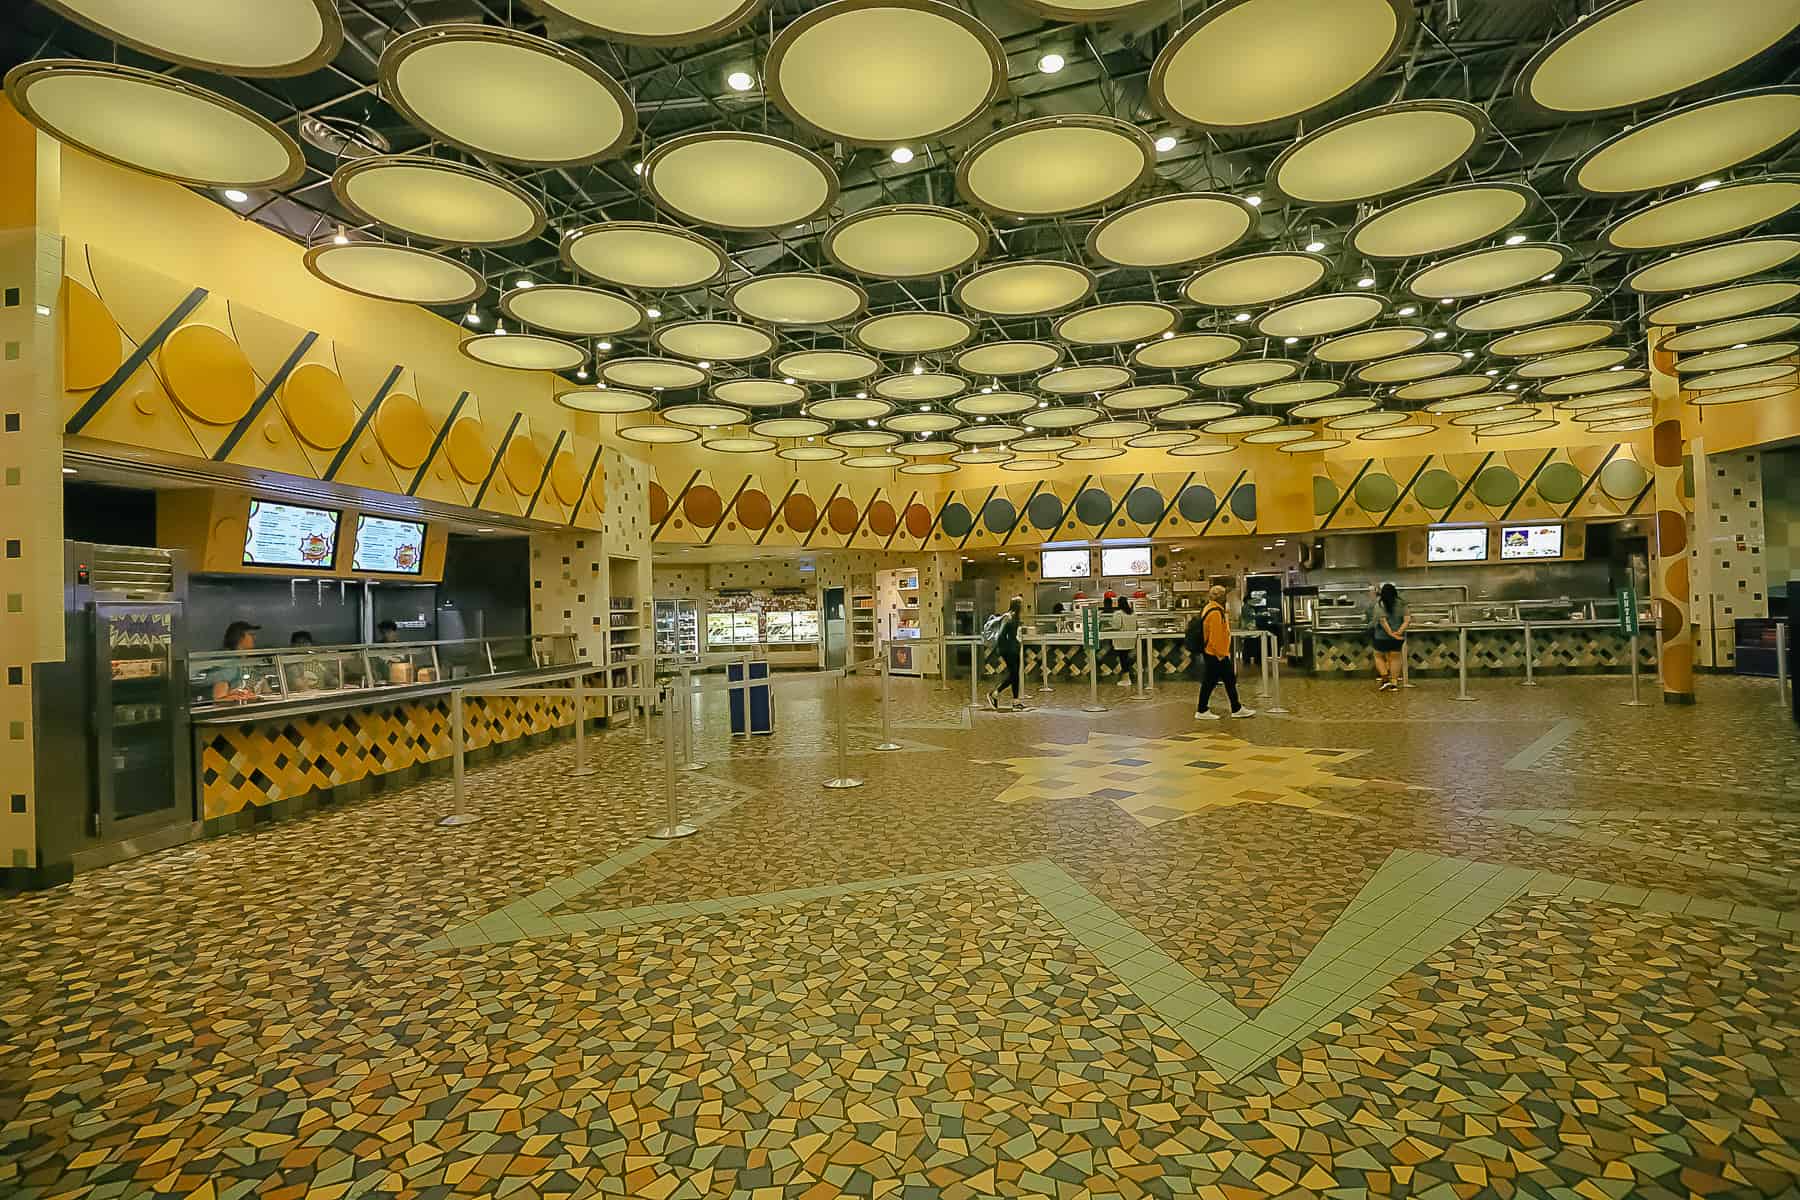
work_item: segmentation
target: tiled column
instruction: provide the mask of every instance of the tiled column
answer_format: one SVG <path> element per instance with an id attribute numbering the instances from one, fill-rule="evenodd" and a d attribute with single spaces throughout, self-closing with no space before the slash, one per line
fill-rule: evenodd
<path id="1" fill-rule="evenodd" d="M 1698 627 L 1695 648 L 1697 665 L 1730 671 L 1735 665 L 1735 626 L 1737 619 L 1766 617 L 1768 613 L 1761 455 L 1753 450 L 1708 455 L 1700 438 L 1691 443 L 1694 485 L 1692 568 L 1694 607 Z"/>
<path id="2" fill-rule="evenodd" d="M 1651 328 L 1650 383 L 1653 405 L 1653 484 L 1655 515 L 1655 534 L 1653 542 L 1652 586 L 1660 637 L 1659 672 L 1665 703 L 1690 704 L 1694 702 L 1694 646 L 1690 622 L 1691 601 L 1688 517 L 1682 496 L 1683 468 L 1682 403 L 1678 380 L 1673 372 L 1674 356 L 1659 345 L 1669 330 Z"/>

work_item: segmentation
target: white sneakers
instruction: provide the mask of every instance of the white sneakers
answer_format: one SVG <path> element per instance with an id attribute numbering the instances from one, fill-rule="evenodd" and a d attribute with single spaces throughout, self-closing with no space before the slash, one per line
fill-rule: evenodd
<path id="1" fill-rule="evenodd" d="M 1244 707 L 1230 713 L 1231 717 L 1237 719 L 1246 719 L 1256 716 L 1256 710 Z M 1195 719 L 1215 721 L 1222 719 L 1219 715 L 1209 710 L 1196 711 Z"/>
<path id="2" fill-rule="evenodd" d="M 1256 714 L 1256 710 L 1245 707 L 1235 711 L 1230 714 L 1233 718 L 1242 719 L 1254 717 Z"/>

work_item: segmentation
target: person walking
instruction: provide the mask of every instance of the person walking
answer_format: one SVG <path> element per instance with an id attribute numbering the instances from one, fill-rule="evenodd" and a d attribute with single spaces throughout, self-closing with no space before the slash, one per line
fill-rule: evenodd
<path id="1" fill-rule="evenodd" d="M 1214 687 L 1223 684 L 1233 718 L 1252 718 L 1256 711 L 1242 705 L 1237 692 L 1235 670 L 1231 656 L 1229 616 L 1225 607 L 1226 589 L 1215 584 L 1209 590 L 1207 602 L 1199 615 L 1190 622 L 1185 635 L 1185 641 L 1190 653 L 1199 655 L 1203 665 L 1203 676 L 1195 715 L 1197 720 L 1218 720 L 1220 716 L 1210 711 L 1209 704 Z"/>
<path id="2" fill-rule="evenodd" d="M 1012 696 L 1011 709 L 1017 711 L 1025 709 L 1020 697 L 1020 687 L 1022 675 L 1022 645 L 1020 638 L 1023 603 L 1023 596 L 1013 596 L 1007 611 L 1003 616 L 994 643 L 994 649 L 1001 659 L 1005 674 L 1000 684 L 988 693 L 989 707 L 1000 711 L 1000 694 L 1010 689 Z"/>
<path id="3" fill-rule="evenodd" d="M 1382 585 L 1372 609 L 1372 633 L 1376 674 L 1378 678 L 1378 691 L 1395 691 L 1399 689 L 1398 674 L 1406 635 L 1410 625 L 1410 615 L 1395 586 L 1390 582 Z"/>
<path id="4" fill-rule="evenodd" d="M 1126 648 L 1127 639 L 1122 636 L 1116 636 L 1109 639 L 1112 646 L 1112 656 L 1118 672 L 1117 684 L 1122 687 L 1132 687 L 1136 666 L 1134 652 Z M 1116 633 L 1124 631 L 1128 623 L 1125 618 L 1132 616 L 1134 612 L 1131 602 L 1128 598 L 1109 590 L 1103 596 L 1101 611 L 1103 615 L 1116 614 L 1109 623 L 1117 626 Z"/>

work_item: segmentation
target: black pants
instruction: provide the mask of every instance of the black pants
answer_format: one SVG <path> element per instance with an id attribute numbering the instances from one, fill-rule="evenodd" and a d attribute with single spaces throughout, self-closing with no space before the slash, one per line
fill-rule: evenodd
<path id="1" fill-rule="evenodd" d="M 1242 708 L 1237 691 L 1234 663 L 1230 657 L 1218 657 L 1203 655 L 1203 679 L 1197 703 L 1197 711 L 1206 711 L 1215 685 L 1223 684 L 1232 712 L 1237 712 Z"/>
<path id="2" fill-rule="evenodd" d="M 1009 650 L 998 651 L 1005 673 L 1000 683 L 994 690 L 995 694 L 1010 690 L 1015 701 L 1020 700 L 1020 685 L 1022 673 L 1022 646 Z"/>

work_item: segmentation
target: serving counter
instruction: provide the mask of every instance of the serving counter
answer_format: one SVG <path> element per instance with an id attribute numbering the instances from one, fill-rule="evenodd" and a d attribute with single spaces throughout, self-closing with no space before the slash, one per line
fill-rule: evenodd
<path id="1" fill-rule="evenodd" d="M 189 678 L 195 694 L 190 714 L 198 776 L 198 805 L 207 833 L 227 830 L 332 801 L 413 782 L 435 769 L 448 770 L 452 750 L 453 692 L 472 686 L 518 688 L 564 675 L 577 663 L 572 634 L 534 637 L 403 643 L 194 654 L 189 658 Z M 565 695 L 524 696 L 465 694 L 461 709 L 467 759 L 527 748 L 574 729 L 573 699 Z M 599 689 L 620 666 L 594 663 L 591 684 Z M 595 695 L 587 704 L 589 719 L 603 718 L 609 709 L 602 695 Z"/>
<path id="2" fill-rule="evenodd" d="M 1620 630 L 1617 601 L 1587 600 L 1464 602 L 1411 608 L 1412 623 L 1406 639 L 1407 672 L 1412 676 L 1452 676 L 1458 674 L 1460 640 L 1466 636 L 1469 675 L 1524 675 L 1528 659 L 1534 674 L 1592 674 L 1629 672 L 1632 638 Z M 1366 674 L 1373 672 L 1373 643 L 1363 612 L 1322 613 L 1312 636 L 1312 671 L 1320 676 Z M 1655 668 L 1657 652 L 1654 618 L 1647 609 L 1639 613 L 1638 667 L 1647 671 Z"/>

